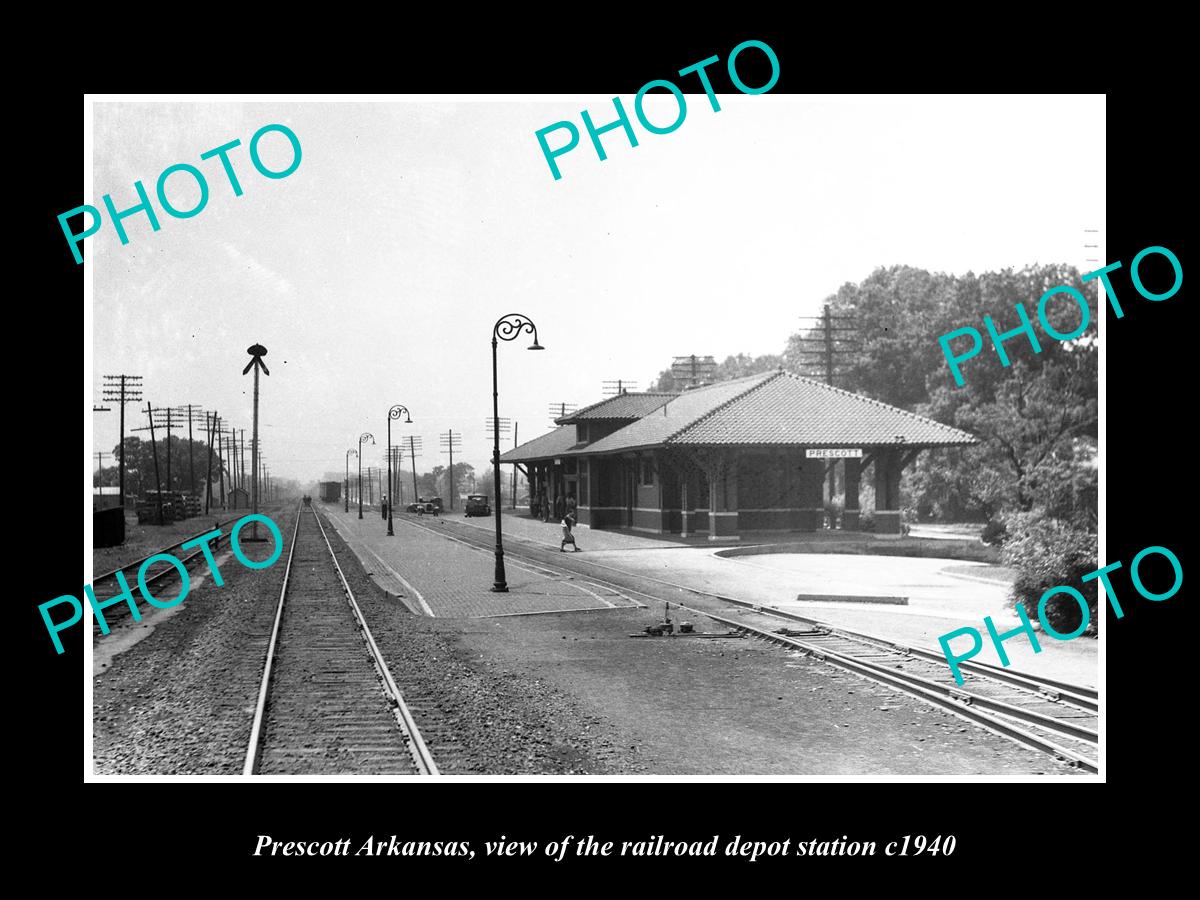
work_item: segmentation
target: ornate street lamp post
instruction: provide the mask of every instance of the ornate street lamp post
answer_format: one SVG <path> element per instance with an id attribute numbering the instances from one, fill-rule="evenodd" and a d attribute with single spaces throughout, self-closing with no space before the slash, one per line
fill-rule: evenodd
<path id="1" fill-rule="evenodd" d="M 345 504 L 344 511 L 348 513 L 349 509 L 349 489 L 348 466 L 348 461 L 351 455 L 357 456 L 358 452 L 352 448 L 346 451 L 346 466 L 345 489 Z"/>
<path id="2" fill-rule="evenodd" d="M 364 433 L 358 438 L 358 489 L 359 511 L 358 518 L 363 519 L 362 505 L 362 480 L 361 461 L 362 463 L 361 449 L 362 445 L 365 440 L 370 440 L 371 444 L 376 444 L 372 434 Z"/>
<path id="3" fill-rule="evenodd" d="M 391 420 L 399 419 L 401 414 L 405 415 L 406 424 L 413 424 L 409 412 L 403 405 L 398 404 L 391 407 L 388 412 L 387 429 L 388 475 L 389 494 L 387 499 L 388 509 L 388 523 L 387 536 L 394 536 L 393 523 L 393 516 L 394 498 L 391 494 L 393 489 L 392 470 L 391 466 L 392 460 L 390 430 Z"/>
<path id="4" fill-rule="evenodd" d="M 512 341 L 525 330 L 533 334 L 533 344 L 526 349 L 539 350 L 545 349 L 538 343 L 536 327 L 529 318 L 521 314 L 507 314 L 497 321 L 493 329 L 492 345 L 493 367 L 493 420 L 494 446 L 493 453 L 494 497 L 496 536 L 494 583 L 490 591 L 497 592 L 508 592 L 503 559 L 501 515 L 501 491 L 499 434 L 497 359 L 498 340 Z"/>

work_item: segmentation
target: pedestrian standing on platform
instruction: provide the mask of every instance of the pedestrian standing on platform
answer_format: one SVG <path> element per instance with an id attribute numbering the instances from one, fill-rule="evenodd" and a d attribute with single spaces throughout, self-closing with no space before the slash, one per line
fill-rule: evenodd
<path id="1" fill-rule="evenodd" d="M 569 493 L 566 498 L 565 509 L 567 517 L 571 517 L 573 521 L 577 521 L 577 506 L 576 499 L 573 493 Z"/>
<path id="2" fill-rule="evenodd" d="M 565 500 L 562 494 L 557 494 L 554 500 L 554 516 L 560 520 L 564 518 L 566 514 Z"/>

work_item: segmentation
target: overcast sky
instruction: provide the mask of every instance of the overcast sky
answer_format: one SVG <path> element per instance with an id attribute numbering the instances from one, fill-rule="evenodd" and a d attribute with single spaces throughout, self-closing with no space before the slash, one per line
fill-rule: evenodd
<path id="1" fill-rule="evenodd" d="M 462 431 L 464 458 L 482 471 L 490 456 L 483 422 L 491 413 L 491 328 L 500 315 L 520 311 L 535 320 L 545 352 L 526 352 L 527 339 L 500 344 L 500 415 L 518 421 L 523 441 L 548 431 L 550 402 L 594 403 L 605 379 L 634 379 L 642 390 L 675 356 L 781 353 L 789 334 L 843 283 L 863 280 L 878 266 L 905 264 L 958 274 L 1057 261 L 1085 267 L 1084 228 L 1105 229 L 1104 97 L 988 98 L 827 98 L 721 95 L 717 114 L 702 95 L 689 95 L 687 120 L 671 135 L 650 135 L 634 120 L 639 146 L 632 149 L 619 129 L 602 136 L 609 158 L 600 163 L 588 139 L 558 160 L 564 177 L 554 181 L 533 133 L 588 110 L 598 125 L 613 119 L 611 97 L 538 98 L 536 102 L 95 103 L 92 205 L 109 192 L 119 210 L 137 203 L 132 184 L 140 178 L 151 196 L 160 171 L 177 162 L 193 163 L 206 174 L 211 192 L 207 207 L 192 219 L 161 218 L 155 233 L 141 214 L 125 220 L 131 243 L 122 247 L 109 222 L 85 244 L 94 287 L 94 401 L 104 372 L 143 374 L 145 395 L 156 405 L 198 404 L 249 430 L 252 378 L 240 375 L 252 342 L 269 349 L 261 402 L 262 448 L 273 474 L 310 481 L 343 469 L 345 451 L 367 430 L 380 442 L 363 465 L 382 462 L 387 407 L 399 402 L 411 409 L 413 426 L 393 426 L 393 439 L 413 433 L 423 437 L 422 471 L 447 459 L 437 453 L 439 432 Z M 303 161 L 290 177 L 272 181 L 256 173 L 247 155 L 251 134 L 270 122 L 286 124 L 302 142 Z M 199 155 L 237 137 L 243 144 L 229 154 L 245 194 L 235 198 L 218 162 Z M 116 413 L 89 413 L 99 451 L 118 443 Z M 272 133 L 261 144 L 264 162 L 281 169 L 291 157 L 285 138 Z M 168 196 L 187 209 L 198 195 L 185 175 L 170 179 Z M 677 109 L 670 95 L 646 103 L 651 122 L 671 122 Z"/>

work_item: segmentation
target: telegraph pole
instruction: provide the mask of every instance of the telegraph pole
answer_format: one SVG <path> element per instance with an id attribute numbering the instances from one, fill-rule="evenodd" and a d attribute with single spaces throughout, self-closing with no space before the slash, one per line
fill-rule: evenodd
<path id="1" fill-rule="evenodd" d="M 618 379 L 614 380 L 606 380 L 602 382 L 602 396 L 617 396 L 626 393 L 630 390 L 636 390 L 637 385 L 636 381 L 624 379 Z"/>
<path id="2" fill-rule="evenodd" d="M 513 467 L 511 485 L 511 509 L 516 509 L 517 468 L 515 464 Z M 513 430 L 514 434 L 514 448 L 518 446 L 519 423 L 514 422 Z"/>
<path id="3" fill-rule="evenodd" d="M 410 434 L 410 454 L 412 466 L 413 489 L 414 503 L 418 498 L 417 477 L 415 459 L 415 445 L 414 436 Z"/>
<path id="4" fill-rule="evenodd" d="M 205 500 L 205 515 L 209 514 L 212 495 L 211 476 L 213 453 L 213 428 L 216 418 L 216 412 L 210 413 L 206 413 L 206 425 L 208 441 L 207 466 Z"/>
<path id="5" fill-rule="evenodd" d="M 485 425 L 487 438 L 493 442 L 498 448 L 499 437 L 508 435 L 512 427 L 511 419 L 504 417 L 497 418 L 489 417 L 485 420 Z M 502 507 L 502 489 L 499 481 L 498 474 L 494 474 L 493 480 L 495 484 L 493 490 L 496 495 L 492 500 L 498 510 Z M 498 452 L 492 454 L 497 458 L 493 465 L 494 473 L 498 472 Z"/>
<path id="6" fill-rule="evenodd" d="M 173 491 L 173 484 L 171 476 L 171 433 L 172 429 L 171 408 L 167 407 L 165 410 L 159 409 L 154 412 L 165 412 L 167 437 L 166 442 L 166 469 L 167 491 Z"/>
<path id="7" fill-rule="evenodd" d="M 125 404 L 129 402 L 140 402 L 142 398 L 141 391 L 142 376 L 120 374 L 116 375 L 105 375 L 104 400 L 115 401 L 119 404 L 120 427 L 119 462 L 119 503 L 124 509 L 125 497 Z"/>
<path id="8" fill-rule="evenodd" d="M 802 321 L 811 321 L 806 335 L 794 339 L 799 343 L 798 363 L 809 370 L 806 375 L 819 366 L 823 369 L 824 378 L 827 385 L 834 386 L 834 379 L 846 373 L 839 370 L 838 363 L 846 356 L 852 357 L 860 348 L 854 315 L 835 315 L 827 302 L 820 317 L 800 317 Z M 836 490 L 836 460 L 828 464 L 828 488 L 831 498 Z M 813 349 L 806 349 L 805 344 L 817 344 Z M 802 354 L 812 354 L 806 359 Z"/>
<path id="9" fill-rule="evenodd" d="M 146 412 L 149 424 L 147 428 L 130 429 L 133 431 L 151 431 L 152 453 L 154 465 L 156 489 L 158 493 L 158 501 L 160 524 L 162 524 L 162 500 L 163 486 L 159 474 L 155 425 L 164 425 L 164 420 L 160 417 L 156 423 L 156 417 L 165 415 L 165 421 L 168 427 L 167 460 L 167 490 L 170 491 L 170 451 L 169 438 L 170 434 L 171 408 L 154 408 L 147 400 L 147 407 Z"/>
<path id="10" fill-rule="evenodd" d="M 574 414 L 578 409 L 577 404 L 562 401 L 549 404 L 549 415 L 552 421 L 556 421 L 561 418 L 565 418 L 569 414 Z"/>
<path id="11" fill-rule="evenodd" d="M 680 382 L 686 382 L 687 386 L 694 387 L 711 380 L 715 375 L 717 364 L 714 357 L 691 354 L 674 357 L 671 369 L 672 377 L 678 386 Z"/>
<path id="12" fill-rule="evenodd" d="M 200 407 L 193 404 L 186 404 L 188 405 L 178 407 L 176 411 L 182 414 L 186 414 L 188 422 L 189 474 L 190 491 L 194 496 L 196 493 L 196 486 L 194 458 L 193 422 L 196 414 L 201 411 Z"/>
<path id="13" fill-rule="evenodd" d="M 164 525 L 161 482 L 159 478 L 159 473 L 154 426 L 153 410 L 148 400 L 146 413 L 148 417 L 152 444 L 152 455 L 154 464 L 156 483 L 157 504 L 159 517 L 158 524 Z"/>
<path id="14" fill-rule="evenodd" d="M 453 452 L 456 448 L 461 448 L 461 435 L 455 435 L 451 428 L 448 432 L 439 436 L 441 444 L 442 452 L 448 452 L 450 461 L 449 469 L 448 482 L 450 509 L 453 510 L 455 497 Z"/>

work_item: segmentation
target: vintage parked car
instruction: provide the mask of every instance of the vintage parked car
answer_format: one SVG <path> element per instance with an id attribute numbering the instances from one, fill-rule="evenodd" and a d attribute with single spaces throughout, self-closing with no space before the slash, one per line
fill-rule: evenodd
<path id="1" fill-rule="evenodd" d="M 420 498 L 415 502 L 409 504 L 406 508 L 408 512 L 416 513 L 420 515 L 427 514 L 439 515 L 442 510 L 442 501 L 440 497 L 430 498 L 431 499 Z"/>
<path id="2" fill-rule="evenodd" d="M 465 509 L 465 516 L 469 517 L 474 516 L 487 516 L 491 514 L 490 506 L 487 496 L 483 495 L 474 494 L 467 497 Z"/>

